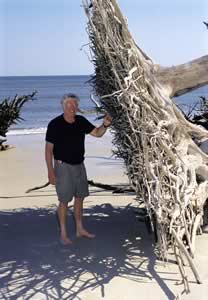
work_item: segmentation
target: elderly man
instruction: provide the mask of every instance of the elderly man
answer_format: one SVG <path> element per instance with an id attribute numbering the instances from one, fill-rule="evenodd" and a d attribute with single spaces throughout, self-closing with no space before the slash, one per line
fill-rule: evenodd
<path id="1" fill-rule="evenodd" d="M 65 94 L 61 101 L 64 113 L 52 120 L 48 125 L 46 136 L 45 156 L 48 172 L 48 177 L 51 184 L 55 185 L 59 203 L 57 211 L 60 225 L 60 241 L 65 245 L 71 244 L 72 242 L 68 235 L 66 223 L 68 207 L 68 203 L 74 198 L 74 214 L 76 226 L 76 233 L 77 237 L 95 238 L 94 234 L 90 233 L 84 228 L 82 219 L 83 213 L 83 199 L 89 195 L 87 178 L 84 163 L 84 155 L 85 149 L 84 145 L 85 139 L 85 134 L 89 134 L 96 137 L 102 137 L 111 123 L 111 118 L 108 116 L 104 116 L 103 123 L 100 127 L 96 127 L 92 124 L 84 117 L 80 115 L 77 115 L 79 98 L 73 94 Z"/>

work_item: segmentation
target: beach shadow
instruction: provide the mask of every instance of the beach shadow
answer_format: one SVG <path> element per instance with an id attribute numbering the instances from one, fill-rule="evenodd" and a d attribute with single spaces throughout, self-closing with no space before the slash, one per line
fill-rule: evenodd
<path id="1" fill-rule="evenodd" d="M 74 233 L 70 235 L 74 242 L 71 247 L 61 246 L 58 240 L 58 233 L 55 215 L 55 206 L 41 209 L 25 209 L 9 211 L 0 211 L 0 237 L 1 241 L 0 272 L 0 300 L 31 299 L 53 299 L 76 300 L 81 299 L 81 292 L 93 292 L 94 289 L 99 289 L 100 296 L 105 297 L 105 287 L 114 277 L 121 277 L 138 282 L 151 282 L 155 279 L 169 300 L 175 297 L 158 272 L 154 269 L 156 258 L 153 251 L 153 239 L 148 235 L 143 223 L 138 223 L 135 217 L 134 208 L 130 206 L 116 208 L 109 204 L 95 205 L 89 209 L 85 209 L 85 222 L 88 229 L 96 234 L 96 239 L 92 240 L 82 239 L 76 239 Z M 70 232 L 74 232 L 73 218 L 69 217 L 69 224 Z"/>

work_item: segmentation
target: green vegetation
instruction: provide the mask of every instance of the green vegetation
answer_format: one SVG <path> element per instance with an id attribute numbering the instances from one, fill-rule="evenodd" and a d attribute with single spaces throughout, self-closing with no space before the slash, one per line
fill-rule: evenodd
<path id="1" fill-rule="evenodd" d="M 37 92 L 36 91 L 29 95 L 18 96 L 17 94 L 13 99 L 7 98 L 3 99 L 0 103 L 0 135 L 4 137 L 6 137 L 6 133 L 7 133 L 11 125 L 16 123 L 19 121 L 23 120 L 20 115 L 23 105 L 30 100 L 34 100 L 34 97 Z"/>

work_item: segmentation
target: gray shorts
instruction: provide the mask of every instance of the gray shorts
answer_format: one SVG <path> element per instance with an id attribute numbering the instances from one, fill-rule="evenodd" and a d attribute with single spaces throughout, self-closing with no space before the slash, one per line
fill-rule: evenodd
<path id="1" fill-rule="evenodd" d="M 54 167 L 56 179 L 56 190 L 58 198 L 59 201 L 63 202 L 67 202 L 71 201 L 74 197 L 84 198 L 88 196 L 89 194 L 88 184 L 86 171 L 85 167 L 83 163 L 75 165 L 72 165 L 64 162 L 58 161 L 55 160 Z"/>

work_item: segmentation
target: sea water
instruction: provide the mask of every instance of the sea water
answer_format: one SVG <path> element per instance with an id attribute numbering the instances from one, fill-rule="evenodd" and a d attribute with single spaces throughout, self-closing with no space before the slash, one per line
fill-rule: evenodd
<path id="1" fill-rule="evenodd" d="M 17 135 L 30 134 L 45 133 L 47 125 L 50 120 L 63 112 L 60 103 L 61 96 L 66 93 L 76 93 L 80 98 L 80 108 L 83 110 L 93 110 L 95 107 L 94 103 L 90 100 L 90 96 L 93 92 L 89 82 L 91 76 L 84 75 L 82 76 L 26 76 L 4 77 L 0 77 L 0 102 L 6 97 L 11 99 L 16 95 L 25 95 L 30 94 L 34 91 L 38 91 L 35 97 L 35 100 L 27 102 L 23 107 L 21 113 L 22 120 L 11 126 L 7 135 Z M 200 96 L 208 97 L 208 87 L 206 86 L 174 99 L 186 112 L 189 108 L 189 107 L 198 101 Z M 97 116 L 95 113 L 87 115 L 85 116 L 93 123 Z"/>
<path id="2" fill-rule="evenodd" d="M 60 102 L 62 96 L 66 93 L 74 93 L 78 95 L 80 99 L 80 108 L 83 110 L 88 110 L 93 109 L 95 105 L 93 103 L 90 99 L 90 95 L 92 91 L 89 82 L 90 76 L 20 76 L 16 77 L 0 77 L 0 101 L 7 97 L 11 99 L 16 95 L 20 96 L 30 94 L 34 91 L 36 91 L 35 100 L 26 102 L 21 111 L 21 118 L 24 118 L 16 124 L 12 125 L 7 135 L 28 134 L 32 134 L 45 132 L 48 122 L 58 115 L 62 113 L 62 108 Z"/>

